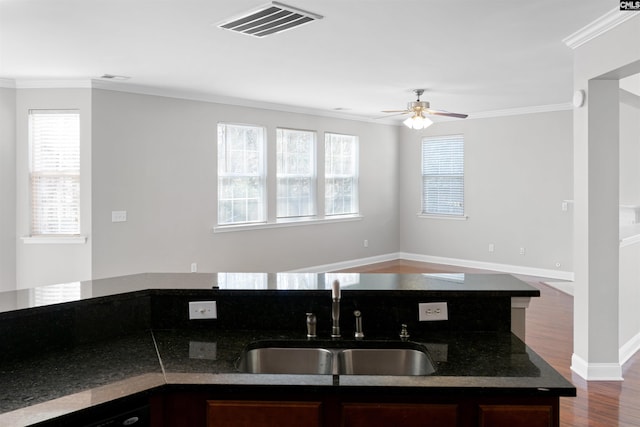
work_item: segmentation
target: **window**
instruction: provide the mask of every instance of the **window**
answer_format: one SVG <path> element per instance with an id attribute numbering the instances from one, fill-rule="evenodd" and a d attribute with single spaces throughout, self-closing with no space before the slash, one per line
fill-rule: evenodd
<path id="1" fill-rule="evenodd" d="M 80 234 L 80 116 L 78 110 L 29 110 L 30 175 L 31 213 L 31 236 L 51 235 L 62 236 L 76 236 Z"/>
<path id="2" fill-rule="evenodd" d="M 327 133 L 325 137 L 325 215 L 330 216 L 335 215 L 358 214 L 358 140 L 356 136 Z"/>
<path id="3" fill-rule="evenodd" d="M 316 212 L 316 181 L 315 150 L 316 132 L 285 129 L 277 129 L 277 218 L 284 218 L 314 216 Z"/>
<path id="4" fill-rule="evenodd" d="M 218 124 L 218 224 L 229 224 L 265 222 L 265 178 L 264 155 L 265 143 L 264 128 L 246 125 Z"/>
<path id="5" fill-rule="evenodd" d="M 423 138 L 422 143 L 422 214 L 434 215 L 464 216 L 464 141 L 463 134 Z"/>

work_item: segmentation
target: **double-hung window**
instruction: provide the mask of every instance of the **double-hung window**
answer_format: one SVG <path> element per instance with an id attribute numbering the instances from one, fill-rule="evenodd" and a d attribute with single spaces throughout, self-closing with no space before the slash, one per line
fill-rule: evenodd
<path id="1" fill-rule="evenodd" d="M 29 110 L 30 176 L 31 216 L 31 236 L 78 236 L 80 232 L 80 115 L 78 110 Z"/>
<path id="2" fill-rule="evenodd" d="M 330 133 L 325 133 L 325 216 L 358 214 L 358 138 L 355 136 Z"/>
<path id="3" fill-rule="evenodd" d="M 266 217 L 265 200 L 266 175 L 264 158 L 265 146 L 265 131 L 263 127 L 246 125 L 226 124 L 220 123 L 218 127 L 218 219 L 219 225 L 265 222 Z"/>
<path id="4" fill-rule="evenodd" d="M 311 131 L 285 129 L 277 128 L 277 218 L 309 217 L 316 215 L 316 185 L 317 187 L 315 160 L 316 133 Z"/>
<path id="5" fill-rule="evenodd" d="M 464 140 L 463 135 L 449 135 L 443 136 L 429 137 L 422 139 L 422 204 L 421 213 L 425 215 L 438 215 L 464 217 Z"/>

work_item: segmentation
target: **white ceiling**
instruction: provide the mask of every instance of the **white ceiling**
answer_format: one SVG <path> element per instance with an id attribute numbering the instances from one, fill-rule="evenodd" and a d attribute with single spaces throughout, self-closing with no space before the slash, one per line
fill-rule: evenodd
<path id="1" fill-rule="evenodd" d="M 314 109 L 329 112 L 339 107 L 345 113 L 366 117 L 381 117 L 380 110 L 404 108 L 413 99 L 412 88 L 426 88 L 423 99 L 431 102 L 432 108 L 469 113 L 562 104 L 572 100 L 572 51 L 561 40 L 618 6 L 618 0 L 285 0 L 281 2 L 324 16 L 320 20 L 285 32 L 260 39 L 219 29 L 216 23 L 269 2 L 260 0 L 0 0 L 0 79 L 96 79 L 105 73 L 132 77 L 123 84 L 158 88 L 172 91 Z"/>

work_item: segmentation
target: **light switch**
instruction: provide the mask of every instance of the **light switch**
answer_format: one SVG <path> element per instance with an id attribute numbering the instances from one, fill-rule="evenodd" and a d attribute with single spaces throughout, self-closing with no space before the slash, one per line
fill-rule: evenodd
<path id="1" fill-rule="evenodd" d="M 112 222 L 126 222 L 127 220 L 127 211 L 112 211 Z"/>

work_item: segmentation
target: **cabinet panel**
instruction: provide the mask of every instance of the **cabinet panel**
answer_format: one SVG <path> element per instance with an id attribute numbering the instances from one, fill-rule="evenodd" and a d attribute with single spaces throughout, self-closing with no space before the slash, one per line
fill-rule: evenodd
<path id="1" fill-rule="evenodd" d="M 315 427 L 321 427 L 321 402 L 313 402 L 236 401 L 207 401 L 207 427 L 298 427 L 302 426 Z"/>
<path id="2" fill-rule="evenodd" d="M 404 404 L 344 403 L 342 407 L 342 427 L 386 427 L 390 426 L 399 427 L 456 427 L 458 406 L 453 404 Z"/>
<path id="3" fill-rule="evenodd" d="M 480 412 L 479 423 L 479 427 L 500 427 L 504 426 L 523 427 L 551 427 L 556 425 L 553 414 L 553 407 L 545 405 L 479 405 Z"/>

